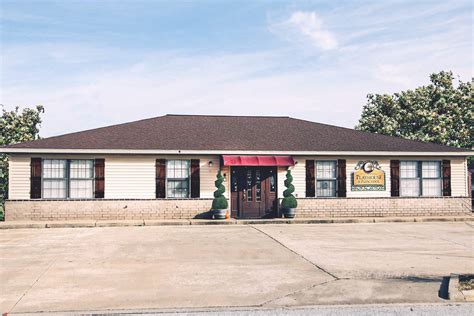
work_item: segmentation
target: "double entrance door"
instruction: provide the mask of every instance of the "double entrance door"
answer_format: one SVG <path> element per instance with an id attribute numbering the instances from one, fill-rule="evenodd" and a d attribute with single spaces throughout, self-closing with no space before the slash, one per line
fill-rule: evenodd
<path id="1" fill-rule="evenodd" d="M 259 218 L 267 216 L 273 216 L 276 214 L 277 198 L 277 171 L 276 167 L 231 167 L 231 216 L 242 218 Z"/>

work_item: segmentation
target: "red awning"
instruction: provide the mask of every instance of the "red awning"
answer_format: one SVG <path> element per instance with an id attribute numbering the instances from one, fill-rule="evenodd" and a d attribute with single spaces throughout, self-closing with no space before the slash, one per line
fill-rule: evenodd
<path id="1" fill-rule="evenodd" d="M 223 165 L 226 166 L 294 166 L 294 159 L 290 156 L 243 156 L 227 155 L 223 155 Z"/>

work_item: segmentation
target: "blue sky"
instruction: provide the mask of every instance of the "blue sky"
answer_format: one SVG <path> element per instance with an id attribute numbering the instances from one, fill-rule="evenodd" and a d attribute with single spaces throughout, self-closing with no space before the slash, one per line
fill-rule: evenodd
<path id="1" fill-rule="evenodd" d="M 1 79 L 0 102 L 8 108 L 44 104 L 46 111 L 40 135 L 48 136 L 171 113 L 194 114 L 285 115 L 352 128 L 356 124 L 368 93 L 391 93 L 428 83 L 428 74 L 442 70 L 452 70 L 463 82 L 472 78 L 472 6 L 470 1 L 175 1 L 43 1 L 1 0 Z"/>

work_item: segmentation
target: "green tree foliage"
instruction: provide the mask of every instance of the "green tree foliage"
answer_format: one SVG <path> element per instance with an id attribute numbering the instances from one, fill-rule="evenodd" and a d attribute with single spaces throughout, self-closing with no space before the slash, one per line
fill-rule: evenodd
<path id="1" fill-rule="evenodd" d="M 454 78 L 452 72 L 444 71 L 430 75 L 431 84 L 419 87 L 414 90 L 403 91 L 392 95 L 382 94 L 369 94 L 367 103 L 364 107 L 362 114 L 356 129 L 414 140 L 437 143 L 452 146 L 472 149 L 474 136 L 474 107 L 472 91 L 473 79 L 469 82 L 459 81 L 457 86 L 453 85 Z"/>
<path id="2" fill-rule="evenodd" d="M 295 190 L 295 188 L 293 184 L 292 185 L 293 179 L 293 178 L 291 174 L 291 170 L 288 170 L 286 174 L 286 178 L 284 182 L 285 187 L 287 188 L 283 193 L 284 197 L 282 201 L 281 206 L 283 209 L 296 208 L 297 206 L 297 201 L 293 194 Z"/>
<path id="3" fill-rule="evenodd" d="M 39 138 L 39 129 L 41 122 L 41 114 L 45 112 L 43 106 L 39 105 L 34 108 L 25 108 L 20 112 L 19 107 L 17 107 L 11 111 L 7 111 L 2 104 L 1 106 L 0 129 L 0 146 L 35 140 Z M 0 189 L 7 197 L 8 187 L 8 160 L 6 155 L 0 155 Z M 4 196 L 0 194 L 0 205 L 3 205 L 3 200 Z"/>
<path id="4" fill-rule="evenodd" d="M 217 176 L 217 180 L 215 181 L 215 185 L 217 189 L 214 193 L 214 198 L 212 204 L 212 209 L 217 210 L 227 209 L 228 205 L 228 203 L 224 195 L 223 195 L 225 191 L 225 188 L 223 184 L 224 180 L 224 178 L 221 173 L 221 170 L 219 170 Z"/>

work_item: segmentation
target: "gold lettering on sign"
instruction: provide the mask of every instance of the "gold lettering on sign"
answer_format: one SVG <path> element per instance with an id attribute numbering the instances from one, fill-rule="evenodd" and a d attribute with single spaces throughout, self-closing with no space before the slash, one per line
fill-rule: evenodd
<path id="1" fill-rule="evenodd" d="M 352 174 L 352 191 L 385 191 L 385 173 L 380 167 L 377 161 L 360 161 L 355 168 L 355 170 Z"/>

